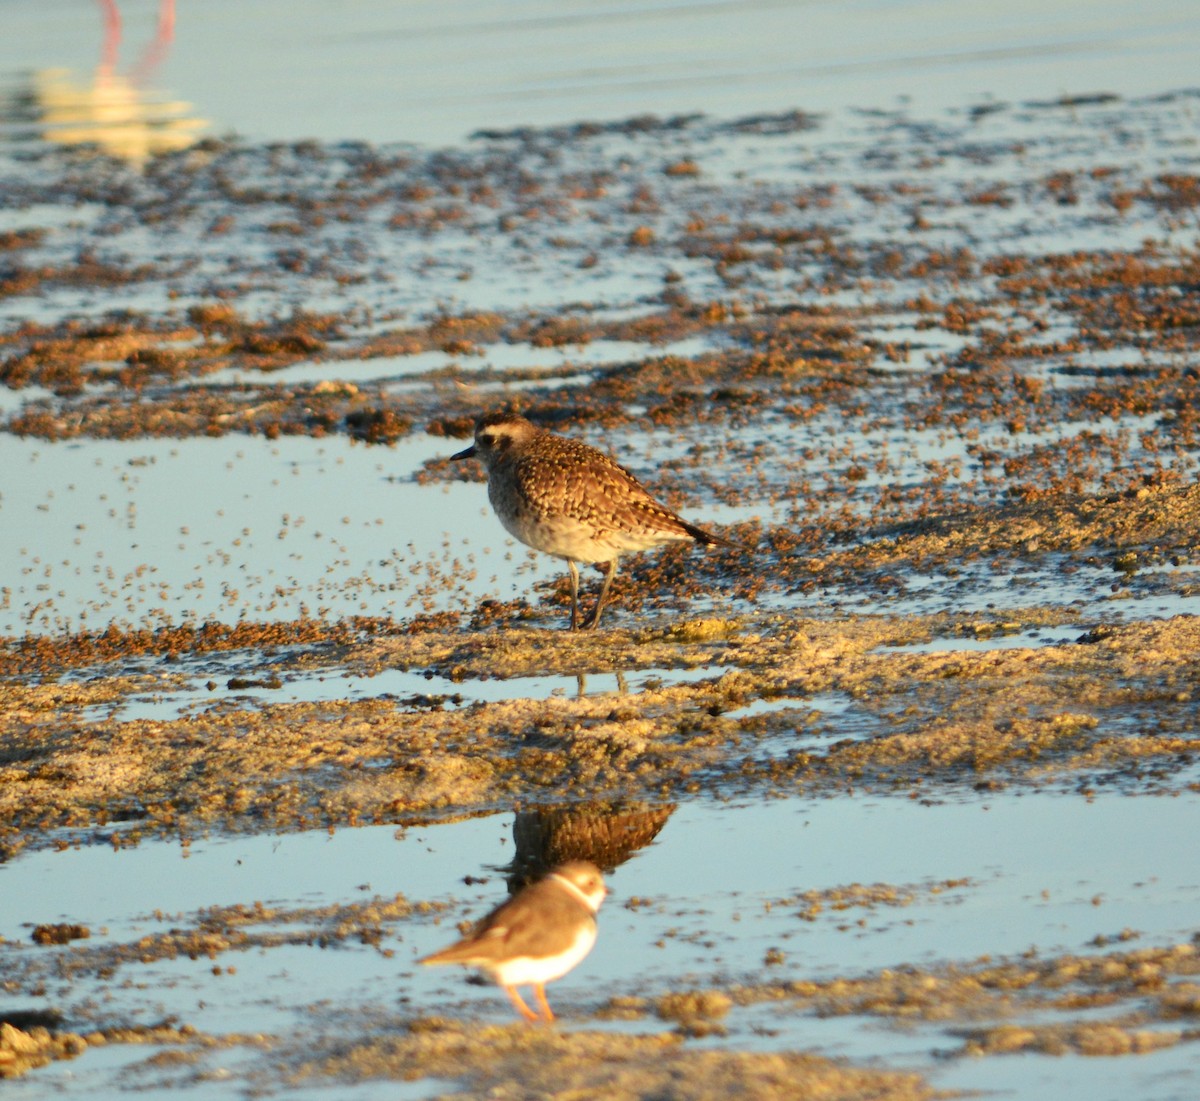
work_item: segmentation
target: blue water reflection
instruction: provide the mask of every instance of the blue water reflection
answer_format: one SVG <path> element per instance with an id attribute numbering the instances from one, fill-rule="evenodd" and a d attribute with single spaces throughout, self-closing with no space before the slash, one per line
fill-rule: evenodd
<path id="1" fill-rule="evenodd" d="M 892 105 L 901 99 L 932 110 L 991 99 L 1016 102 L 1103 91 L 1133 97 L 1191 85 L 1200 51 L 1200 6 L 1176 0 L 1151 0 L 1135 6 L 1116 0 L 1067 0 L 1051 5 L 1029 0 L 1004 5 L 874 0 L 851 4 L 765 0 L 607 5 L 526 0 L 498 7 L 483 0 L 455 0 L 435 5 L 385 0 L 336 5 L 316 0 L 206 0 L 202 3 L 101 0 L 94 8 L 63 0 L 6 0 L 0 46 L 0 79 L 6 86 L 3 131 L 19 130 L 17 104 L 32 105 L 40 94 L 71 103 L 68 115 L 42 132 L 76 133 L 84 120 L 111 130 L 111 140 L 93 129 L 93 139 L 115 155 L 137 158 L 196 138 L 205 115 L 218 135 L 235 131 L 255 140 L 344 139 L 452 144 L 481 129 L 696 112 L 725 117 L 796 108 L 818 112 Z"/>

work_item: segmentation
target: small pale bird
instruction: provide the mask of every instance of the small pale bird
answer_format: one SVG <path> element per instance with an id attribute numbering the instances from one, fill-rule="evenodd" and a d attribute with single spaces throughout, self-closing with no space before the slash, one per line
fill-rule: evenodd
<path id="1" fill-rule="evenodd" d="M 622 553 L 646 550 L 672 541 L 693 541 L 702 545 L 737 546 L 682 519 L 655 499 L 631 473 L 602 452 L 582 442 L 552 434 L 514 413 L 491 413 L 476 421 L 473 445 L 451 456 L 452 461 L 479 458 L 487 471 L 489 501 L 506 531 L 532 548 L 566 560 L 571 580 L 571 631 L 579 627 L 579 563 L 603 564 L 604 577 L 595 609 L 582 627 L 597 627 Z"/>
<path id="2" fill-rule="evenodd" d="M 554 867 L 545 877 L 528 886 L 485 916 L 465 938 L 418 961 L 424 964 L 462 964 L 487 972 L 509 997 L 520 1014 L 527 1020 L 555 1020 L 546 998 L 544 984 L 561 977 L 580 963 L 593 947 L 597 937 L 596 913 L 607 893 L 599 868 L 587 861 L 571 861 Z M 530 985 L 542 1012 L 541 1016 L 527 1005 L 517 988 Z"/>

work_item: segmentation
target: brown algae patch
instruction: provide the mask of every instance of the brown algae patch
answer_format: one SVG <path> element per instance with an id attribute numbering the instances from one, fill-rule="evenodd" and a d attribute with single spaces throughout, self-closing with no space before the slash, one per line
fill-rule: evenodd
<path id="1" fill-rule="evenodd" d="M 770 900 L 766 905 L 768 909 L 783 908 L 796 913 L 803 921 L 814 921 L 824 912 L 836 915 L 843 923 L 840 927 L 845 928 L 850 919 L 849 911 L 858 910 L 872 911 L 882 907 L 891 908 L 908 906 L 925 895 L 940 895 L 949 891 L 959 891 L 972 885 L 968 879 L 956 879 L 938 883 L 914 885 L 872 884 L 853 884 L 819 890 L 813 889 L 792 897 Z M 866 917 L 854 918 L 856 925 L 866 925 Z M 774 956 L 769 962 L 775 964 L 783 961 Z"/>
<path id="2" fill-rule="evenodd" d="M 1117 1056 L 1129 1054 L 1142 1054 L 1174 1046 L 1184 1040 L 1195 1039 L 1194 1030 L 1152 1030 L 1139 1027 L 1139 1018 L 1129 1018 L 1097 1023 L 1089 1023 L 1061 1026 L 1003 1026 L 969 1033 L 964 1048 L 964 1054 L 974 1055 L 1034 1052 L 1053 1055 L 1076 1054 L 1092 1056 Z"/>
<path id="3" fill-rule="evenodd" d="M 208 1035 L 186 1025 L 118 1026 L 78 1032 L 60 1028 L 54 1014 L 30 1014 L 14 1013 L 7 1019 L 0 1018 L 0 1079 L 14 1078 L 58 1060 L 78 1058 L 90 1050 L 116 1044 L 135 1045 L 158 1045 L 166 1050 L 151 1061 L 192 1062 L 202 1050 L 240 1046 L 262 1048 L 268 1045 L 268 1038 L 258 1035 Z M 47 1018 L 46 1024 L 36 1018 Z M 27 1023 L 26 1016 L 35 1018 Z"/>
<path id="4" fill-rule="evenodd" d="M 284 907 L 260 902 L 207 907 L 188 915 L 154 914 L 157 920 L 167 926 L 163 931 L 146 933 L 131 941 L 75 944 L 63 951 L 51 953 L 27 952 L 9 955 L 7 980 L 15 990 L 17 983 L 33 987 L 54 977 L 79 981 L 93 975 L 109 980 L 122 969 L 167 960 L 218 960 L 230 953 L 263 952 L 271 949 L 298 945 L 326 949 L 347 943 L 368 946 L 389 959 L 395 951 L 382 945 L 393 927 L 406 920 L 438 913 L 442 907 L 435 903 L 411 901 L 401 894 L 388 897 L 376 896 L 352 903 L 336 903 L 313 907 Z M 227 973 L 233 974 L 237 967 L 231 964 Z"/>
<path id="5" fill-rule="evenodd" d="M 1059 1054 L 1072 1050 L 1087 1054 L 1125 1054 L 1200 1040 L 1197 976 L 1200 972 L 1200 952 L 1194 942 L 1085 956 L 1070 954 L 1040 958 L 1032 954 L 1009 960 L 984 960 L 927 967 L 901 965 L 863 976 L 842 975 L 822 980 L 792 979 L 745 985 L 731 984 L 718 992 L 687 990 L 671 992 L 654 1001 L 633 997 L 616 998 L 600 1014 L 625 1019 L 649 1015 L 674 1019 L 735 1013 L 742 1008 L 771 1004 L 775 1012 L 813 1014 L 823 1018 L 867 1015 L 899 1024 L 922 1022 L 949 1027 L 961 1040 L 960 1055 L 1003 1054 L 1027 1049 Z M 718 1012 L 708 1015 L 703 1008 L 715 995 Z M 990 1022 L 965 1030 L 961 1022 Z M 1094 1020 L 1097 1010 L 1106 1012 L 1104 1021 Z M 1037 1019 L 1038 1023 L 1020 1023 L 1022 1018 Z M 1068 1020 L 1048 1020 L 1050 1013 Z"/>
<path id="6" fill-rule="evenodd" d="M 68 1032 L 53 1032 L 42 1024 L 30 1024 L 22 1029 L 6 1020 L 0 1023 L 0 1079 L 17 1077 L 29 1071 L 58 1059 L 75 1058 L 88 1048 L 87 1041 L 81 1036 Z"/>

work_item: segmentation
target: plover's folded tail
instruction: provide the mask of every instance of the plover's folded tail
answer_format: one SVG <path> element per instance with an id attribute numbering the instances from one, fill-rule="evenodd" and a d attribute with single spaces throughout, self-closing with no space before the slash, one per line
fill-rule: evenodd
<path id="1" fill-rule="evenodd" d="M 749 552 L 753 552 L 756 548 L 714 534 L 689 523 L 681 518 L 677 518 L 688 535 L 699 544 L 718 546 Z"/>

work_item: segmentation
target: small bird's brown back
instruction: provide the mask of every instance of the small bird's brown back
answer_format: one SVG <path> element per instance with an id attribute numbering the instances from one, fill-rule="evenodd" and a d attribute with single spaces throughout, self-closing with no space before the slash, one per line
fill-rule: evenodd
<path id="1" fill-rule="evenodd" d="M 460 941 L 419 960 L 424 964 L 480 963 L 526 955 L 537 956 L 564 950 L 573 943 L 579 922 L 595 924 L 594 915 L 578 900 L 547 881 L 543 880 L 533 884 L 486 915 L 467 936 Z"/>

